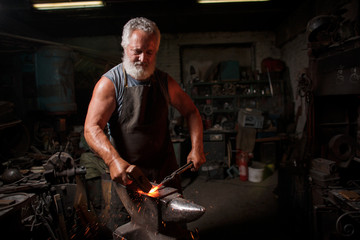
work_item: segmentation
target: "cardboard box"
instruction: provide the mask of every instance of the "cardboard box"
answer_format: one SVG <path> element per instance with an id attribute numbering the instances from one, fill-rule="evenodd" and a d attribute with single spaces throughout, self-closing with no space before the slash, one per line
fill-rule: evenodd
<path id="1" fill-rule="evenodd" d="M 243 127 L 254 128 L 261 128 L 263 127 L 264 117 L 261 112 L 261 111 L 254 109 L 247 108 L 245 109 L 240 109 L 239 113 L 238 114 L 238 121 L 239 125 Z"/>

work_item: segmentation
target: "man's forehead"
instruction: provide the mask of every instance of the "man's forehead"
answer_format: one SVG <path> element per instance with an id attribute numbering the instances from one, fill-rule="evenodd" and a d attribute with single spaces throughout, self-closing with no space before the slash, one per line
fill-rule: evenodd
<path id="1" fill-rule="evenodd" d="M 158 41 L 155 35 L 146 33 L 147 34 L 137 34 L 132 33 L 129 40 L 129 47 L 134 48 L 145 48 L 143 47 L 150 48 L 156 48 L 157 42 Z"/>
<path id="2" fill-rule="evenodd" d="M 138 37 L 151 38 L 155 38 L 156 40 L 156 34 L 153 32 L 147 32 L 143 30 L 139 29 L 135 29 L 130 33 L 129 37 L 131 38 L 135 36 Z"/>

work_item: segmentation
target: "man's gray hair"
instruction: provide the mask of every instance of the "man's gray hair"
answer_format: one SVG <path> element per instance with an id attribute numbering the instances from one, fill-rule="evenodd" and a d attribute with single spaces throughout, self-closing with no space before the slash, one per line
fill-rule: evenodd
<path id="1" fill-rule="evenodd" d="M 129 39 L 131 35 L 134 30 L 141 30 L 150 34 L 155 34 L 157 38 L 158 42 L 157 43 L 157 50 L 159 49 L 160 41 L 161 36 L 160 31 L 155 23 L 155 22 L 143 17 L 138 17 L 130 20 L 124 25 L 122 36 L 122 40 L 121 44 L 124 49 L 126 48 L 129 43 Z"/>

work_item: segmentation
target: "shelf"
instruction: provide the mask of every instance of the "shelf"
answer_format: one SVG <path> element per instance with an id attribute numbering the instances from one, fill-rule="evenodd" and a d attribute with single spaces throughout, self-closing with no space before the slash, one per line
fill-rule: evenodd
<path id="1" fill-rule="evenodd" d="M 238 95 L 238 97 L 243 98 L 252 98 L 256 97 L 254 98 L 267 97 L 272 97 L 272 95 L 270 94 L 262 94 L 264 95 L 258 94 L 251 94 L 247 95 Z"/>
<path id="2" fill-rule="evenodd" d="M 240 109 L 248 107 L 260 110 L 266 112 L 271 112 L 271 110 L 276 108 L 275 112 L 277 112 L 278 108 L 282 108 L 279 97 L 281 97 L 284 91 L 284 87 L 285 83 L 280 75 L 271 76 L 271 83 L 267 75 L 261 75 L 260 78 L 242 78 L 221 80 L 217 79 L 212 79 L 208 81 L 199 81 L 190 83 L 186 87 L 188 93 L 203 116 L 204 129 L 208 130 L 224 118 L 229 121 L 236 122 L 238 118 L 238 114 Z M 271 86 L 273 90 L 273 94 L 271 94 Z M 225 104 L 230 107 L 228 109 Z M 265 140 L 257 140 L 260 141 L 267 141 Z"/>
<path id="3" fill-rule="evenodd" d="M 215 130 L 207 129 L 209 130 L 204 130 L 204 134 L 235 134 L 238 132 L 235 130 Z"/>
<path id="4" fill-rule="evenodd" d="M 269 81 L 267 80 L 250 81 L 232 80 L 223 80 L 223 81 L 205 82 L 196 82 L 192 83 L 192 86 L 199 86 L 216 85 L 230 83 L 243 85 L 252 84 L 269 84 Z M 279 80 L 271 80 L 272 83 L 277 83 L 282 82 Z"/>
<path id="5" fill-rule="evenodd" d="M 15 126 L 21 123 L 23 121 L 19 120 L 13 120 L 15 121 L 0 124 L 0 130 L 11 127 Z"/>
<path id="6" fill-rule="evenodd" d="M 221 109 L 217 110 L 213 109 L 213 112 L 216 113 L 236 113 L 240 110 L 238 109 Z"/>
<path id="7" fill-rule="evenodd" d="M 238 83 L 242 81 L 238 80 L 221 80 L 223 81 L 218 81 L 202 82 L 194 82 L 193 81 L 192 86 L 196 86 L 211 85 L 221 84 L 228 83 Z"/>
<path id="8" fill-rule="evenodd" d="M 192 98 L 196 100 L 214 99 L 221 99 L 234 98 L 238 95 L 224 95 L 220 96 L 193 96 Z"/>
<path id="9" fill-rule="evenodd" d="M 340 122 L 336 123 L 321 123 L 318 125 L 323 126 L 342 126 L 353 125 L 357 125 L 357 122 Z"/>
<path id="10" fill-rule="evenodd" d="M 269 137 L 262 138 L 258 138 L 254 141 L 257 143 L 266 142 L 272 142 L 277 141 L 286 140 L 289 138 L 285 135 L 277 135 L 279 136 Z"/>
<path id="11" fill-rule="evenodd" d="M 263 94 L 265 95 L 257 94 L 251 94 L 247 95 L 232 95 L 214 96 L 192 96 L 193 99 L 196 100 L 216 99 L 234 98 L 251 98 L 268 97 L 272 97 L 272 95 L 270 94 Z"/>

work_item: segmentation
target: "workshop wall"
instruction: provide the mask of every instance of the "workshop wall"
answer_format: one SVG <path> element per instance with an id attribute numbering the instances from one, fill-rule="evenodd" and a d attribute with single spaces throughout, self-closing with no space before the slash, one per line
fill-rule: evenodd
<path id="1" fill-rule="evenodd" d="M 168 72 L 179 82 L 181 78 L 180 53 L 180 47 L 188 45 L 198 45 L 205 44 L 203 45 L 216 44 L 229 44 L 252 43 L 255 45 L 255 62 L 256 70 L 261 70 L 261 61 L 265 58 L 270 57 L 275 58 L 279 58 L 281 53 L 279 49 L 275 47 L 275 35 L 271 32 L 239 32 L 235 33 L 227 32 L 218 32 L 216 33 L 192 33 L 171 35 L 167 34 L 163 35 L 160 49 L 158 55 L 158 67 L 163 70 Z"/>
<path id="2" fill-rule="evenodd" d="M 297 89 L 298 81 L 299 77 L 304 70 L 308 67 L 309 58 L 307 52 L 308 54 L 307 47 L 307 35 L 303 32 L 295 38 L 284 45 L 281 50 L 281 58 L 288 66 L 291 85 L 292 91 L 292 97 L 294 101 L 294 108 L 295 112 L 301 104 L 301 99 L 297 95 Z"/>
<path id="3" fill-rule="evenodd" d="M 180 47 L 185 45 L 218 44 L 231 44 L 252 43 L 255 47 L 255 64 L 256 70 L 261 70 L 261 61 L 266 58 L 270 57 L 278 60 L 281 56 L 281 50 L 275 46 L 275 35 L 271 32 L 239 32 L 235 33 L 231 32 L 209 32 L 207 33 L 163 34 L 159 52 L 157 58 L 157 64 L 158 68 L 170 74 L 176 81 L 181 82 L 181 70 Z M 98 78 L 108 69 L 120 62 L 121 62 L 122 51 L 121 44 L 121 36 L 102 36 L 100 37 L 92 37 L 80 38 L 62 39 L 61 41 L 72 46 L 78 46 L 82 48 L 90 49 L 109 56 L 108 62 L 104 64 L 104 71 L 98 73 Z M 91 86 L 94 85 L 94 79 L 88 79 Z M 94 61 L 105 62 L 94 57 Z M 79 79 L 75 79 L 75 81 L 79 81 Z M 116 58 L 118 62 L 114 61 Z"/>

